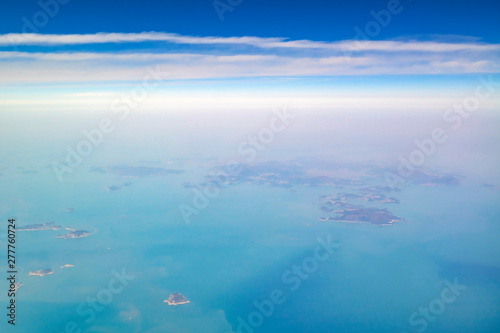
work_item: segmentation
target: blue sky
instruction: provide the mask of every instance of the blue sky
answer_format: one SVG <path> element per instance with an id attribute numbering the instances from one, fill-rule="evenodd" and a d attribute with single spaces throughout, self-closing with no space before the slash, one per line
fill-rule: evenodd
<path id="1" fill-rule="evenodd" d="M 404 98 L 416 102 L 426 98 L 430 104 L 437 98 L 457 98 L 473 90 L 480 75 L 500 73 L 499 3 L 494 1 L 431 1 L 423 0 L 355 1 L 269 1 L 251 0 L 181 1 L 93 1 L 67 0 L 15 1 L 2 1 L 0 13 L 0 64 L 1 106 L 8 108 L 28 103 L 52 106 L 55 101 L 93 101 L 102 106 L 115 95 L 131 90 L 153 71 L 163 73 L 154 81 L 162 84 L 154 92 L 156 104 L 169 92 L 175 91 L 178 96 L 218 96 L 220 103 L 255 99 L 268 100 L 274 98 L 282 104 L 288 98 L 303 97 L 302 104 L 320 99 L 343 98 L 395 98 L 400 102 Z"/>
<path id="2" fill-rule="evenodd" d="M 80 33 L 162 31 L 187 35 L 244 36 L 253 35 L 263 37 L 288 37 L 292 39 L 308 39 L 330 41 L 353 38 L 353 27 L 363 25 L 371 19 L 370 10 L 378 11 L 387 7 L 388 1 L 338 0 L 289 0 L 285 1 L 257 0 L 244 0 L 231 11 L 226 13 L 224 21 L 220 21 L 211 0 L 145 0 L 141 1 L 119 0 L 71 0 L 66 4 L 61 6 L 59 14 L 39 32 L 44 33 Z M 418 35 L 459 35 L 479 37 L 488 42 L 500 42 L 499 26 L 500 2 L 492 0 L 463 1 L 401 0 L 401 5 L 404 9 L 380 34 L 379 39 L 387 39 Z M 35 0 L 4 0 L 0 6 L 0 33 L 21 32 L 23 16 L 29 18 L 41 8 Z"/>

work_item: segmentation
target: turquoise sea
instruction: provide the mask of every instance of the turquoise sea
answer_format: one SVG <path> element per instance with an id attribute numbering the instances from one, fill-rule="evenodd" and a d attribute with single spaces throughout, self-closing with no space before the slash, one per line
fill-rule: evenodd
<path id="1" fill-rule="evenodd" d="M 387 227 L 370 224 L 323 222 L 317 219 L 325 215 L 318 204 L 319 196 L 348 191 L 325 186 L 295 186 L 291 188 L 243 183 L 225 187 L 186 225 L 179 210 L 179 205 L 192 203 L 193 189 L 182 184 L 200 182 L 214 163 L 180 150 L 165 158 L 158 146 L 151 146 L 139 157 L 125 154 L 126 148 L 111 142 L 116 151 L 107 157 L 98 152 L 59 184 L 48 163 L 28 173 L 4 163 L 2 171 L 2 201 L 1 220 L 16 217 L 18 226 L 50 222 L 66 227 L 91 231 L 91 236 L 77 239 L 56 239 L 64 230 L 17 231 L 18 281 L 22 283 L 17 296 L 17 323 L 14 330 L 6 325 L 5 314 L 0 325 L 14 332 L 243 332 L 488 332 L 497 333 L 500 328 L 500 244 L 497 239 L 500 232 L 500 191 L 483 186 L 473 178 L 466 178 L 459 186 L 425 186 L 407 182 L 401 185 L 401 191 L 393 194 L 402 203 L 390 205 L 390 211 L 406 220 Z M 295 289 L 282 275 L 310 259 L 319 245 L 318 236 L 324 240 L 329 237 L 339 245 L 325 260 L 317 263 Z M 128 164 L 184 170 L 182 174 L 130 177 L 109 173 L 92 172 L 92 167 L 113 166 L 118 156 Z M 129 278 L 120 292 L 113 293 L 108 303 L 93 309 L 86 303 L 109 294 L 110 282 L 124 272 Z M 256 304 L 268 304 L 274 290 L 279 290 L 283 301 L 266 312 L 269 316 L 255 314 Z M 439 302 L 449 283 L 464 286 L 450 303 Z M 187 305 L 170 306 L 163 301 L 177 291 L 191 301 Z M 431 305 L 437 307 L 428 319 L 419 313 L 410 324 L 411 315 Z M 28 276 L 29 270 L 54 269 L 54 275 Z M 2 278 L 0 300 L 5 313 L 7 283 Z M 132 183 L 117 191 L 107 191 L 107 186 Z M 258 325 L 242 327 L 240 317 L 248 323 L 250 315 Z M 36 150 L 32 159 L 40 161 L 47 151 Z M 6 244 L 5 229 L 0 231 L 3 249 Z M 75 267 L 59 268 L 68 263 Z M 5 260 L 0 268 L 6 272 Z M 103 153 L 112 149 L 103 146 Z"/>

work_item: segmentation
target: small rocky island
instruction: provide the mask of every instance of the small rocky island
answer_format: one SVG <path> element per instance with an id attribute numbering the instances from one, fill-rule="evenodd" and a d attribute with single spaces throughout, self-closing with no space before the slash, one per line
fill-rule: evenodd
<path id="1" fill-rule="evenodd" d="M 29 275 L 41 276 L 53 274 L 53 269 L 42 269 L 44 270 L 34 271 L 30 271 Z"/>
<path id="2" fill-rule="evenodd" d="M 166 302 L 170 305 L 177 305 L 189 303 L 190 301 L 185 298 L 182 294 L 178 293 L 172 293 L 168 299 L 164 300 L 164 302 Z"/>
<path id="3" fill-rule="evenodd" d="M 106 187 L 106 190 L 111 191 L 117 191 L 125 188 L 126 187 L 130 186 L 133 183 L 131 182 L 127 182 L 120 185 L 114 185 Z"/>
<path id="4" fill-rule="evenodd" d="M 332 221 L 336 222 L 359 223 L 370 223 L 377 226 L 384 225 L 391 225 L 396 222 L 403 221 L 403 219 L 390 213 L 387 209 L 369 208 L 358 208 L 356 209 L 347 209 L 337 212 L 338 217 L 320 218 L 320 221 Z"/>
<path id="5" fill-rule="evenodd" d="M 57 236 L 57 238 L 70 239 L 75 238 L 79 238 L 86 237 L 90 235 L 90 232 L 83 230 L 79 230 L 67 228 L 66 229 L 71 231 L 69 233 Z"/>
<path id="6" fill-rule="evenodd" d="M 55 224 L 55 222 L 49 222 L 47 223 L 41 224 L 37 224 L 22 226 L 17 228 L 18 231 L 30 231 L 49 230 L 58 230 L 62 227 L 60 226 Z"/>
<path id="7" fill-rule="evenodd" d="M 396 198 L 386 196 L 385 192 L 396 192 L 400 190 L 381 186 L 370 186 L 356 189 L 354 194 L 345 192 L 334 195 L 322 195 L 319 202 L 321 210 L 326 213 L 333 213 L 337 215 L 333 217 L 320 217 L 319 221 L 328 221 L 350 223 L 370 223 L 377 226 L 391 225 L 397 222 L 404 221 L 404 219 L 393 214 L 386 208 L 366 207 L 363 202 L 370 202 L 378 205 L 393 204 L 398 204 L 401 202 Z"/>

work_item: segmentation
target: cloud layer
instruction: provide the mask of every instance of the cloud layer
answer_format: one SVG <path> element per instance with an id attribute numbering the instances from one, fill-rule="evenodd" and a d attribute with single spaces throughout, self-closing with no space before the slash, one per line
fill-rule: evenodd
<path id="1" fill-rule="evenodd" d="M 459 43 L 455 42 L 449 43 L 426 41 L 372 41 L 368 40 L 327 42 L 304 40 L 293 41 L 283 37 L 275 38 L 265 38 L 249 36 L 241 37 L 205 37 L 185 36 L 171 33 L 155 32 L 143 32 L 141 33 L 107 33 L 85 34 L 54 34 L 50 35 L 38 34 L 16 34 L 18 33 L 0 35 L 0 45 L 6 46 L 13 45 L 66 45 L 89 44 L 118 43 L 136 43 L 149 41 L 196 45 L 215 45 L 219 44 L 234 45 L 249 45 L 264 48 L 288 48 L 311 49 L 324 49 L 342 51 L 413 51 L 436 52 L 471 51 L 500 51 L 500 45 L 483 43 Z"/>
<path id="2" fill-rule="evenodd" d="M 426 74 L 492 73 L 500 71 L 500 44 L 481 43 L 470 39 L 462 42 L 404 40 L 376 41 L 344 41 L 328 42 L 305 40 L 291 40 L 283 38 L 237 37 L 198 37 L 158 32 L 138 33 L 108 33 L 53 35 L 37 34 L 12 34 L 0 35 L 0 70 L 4 74 L 0 79 L 0 84 L 63 83 L 68 82 L 127 81 L 141 80 L 145 73 L 145 69 L 152 66 L 159 66 L 163 72 L 169 72 L 168 79 L 207 79 L 261 77 L 317 77 L 345 75 Z"/>

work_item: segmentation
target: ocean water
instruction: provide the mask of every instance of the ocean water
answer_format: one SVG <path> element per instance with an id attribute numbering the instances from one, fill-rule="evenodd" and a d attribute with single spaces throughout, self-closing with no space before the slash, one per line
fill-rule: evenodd
<path id="1" fill-rule="evenodd" d="M 405 182 L 394 196 L 401 200 L 400 204 L 370 206 L 385 207 L 406 220 L 390 226 L 318 221 L 324 214 L 320 209 L 319 196 L 345 191 L 326 186 L 294 186 L 293 191 L 288 188 L 244 183 L 223 187 L 215 198 L 186 224 L 179 210 L 179 205 L 192 203 L 193 190 L 182 185 L 187 182 L 198 183 L 215 163 L 194 152 L 178 150 L 163 154 L 161 145 L 151 145 L 137 156 L 119 140 L 102 149 L 109 154 L 93 156 L 59 183 L 48 163 L 40 163 L 33 173 L 27 173 L 2 165 L 2 220 L 15 216 L 19 225 L 52 222 L 65 227 L 91 231 L 91 236 L 78 239 L 57 239 L 64 229 L 17 233 L 18 282 L 23 283 L 18 292 L 17 332 L 143 332 L 440 332 L 498 332 L 500 328 L 500 269 L 498 236 L 500 232 L 500 191 L 482 186 L 475 178 L 467 178 L 458 186 L 426 186 Z M 92 172 L 92 167 L 119 165 L 127 162 L 133 166 L 141 165 L 186 170 L 181 174 L 135 177 L 125 177 L 111 173 Z M 325 240 L 329 237 L 339 245 L 325 261 L 321 261 L 296 285 L 282 276 L 310 259 L 319 245 L 318 237 Z M 108 303 L 93 310 L 86 303 L 100 296 L 109 295 L 110 281 L 123 272 L 130 276 L 122 290 L 112 296 Z M 464 287 L 451 303 L 439 303 L 444 289 L 455 282 Z M 190 300 L 188 305 L 170 306 L 162 301 L 177 291 Z M 281 302 L 258 314 L 255 304 L 268 304 L 275 290 L 281 291 Z M 428 319 L 419 313 L 411 324 L 411 315 L 432 304 L 438 307 Z M 62 154 L 48 150 L 33 149 L 33 160 Z M 29 271 L 53 268 L 54 274 L 41 277 L 28 275 Z M 107 186 L 132 183 L 119 191 L 106 191 Z M 63 147 L 68 138 L 54 138 L 55 147 Z M 2 306 L 7 304 L 6 292 L 1 293 Z M 226 161 L 213 152 L 218 162 Z M 5 245 L 5 233 L 2 229 L 2 244 Z M 58 268 L 66 264 L 75 265 L 68 268 Z M 0 288 L 8 290 L 4 280 Z"/>

